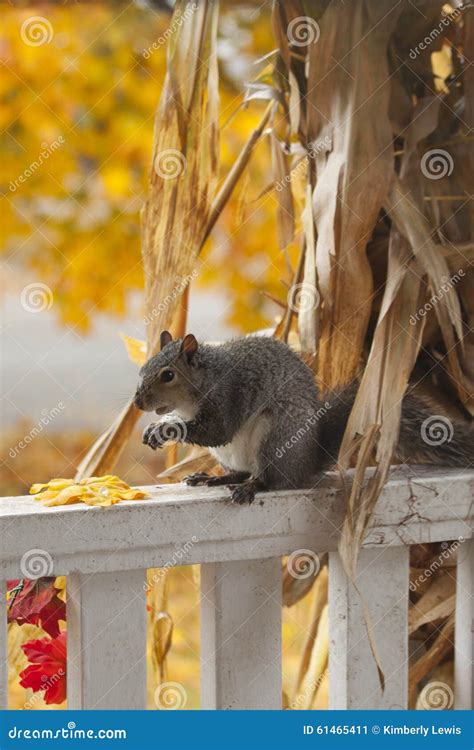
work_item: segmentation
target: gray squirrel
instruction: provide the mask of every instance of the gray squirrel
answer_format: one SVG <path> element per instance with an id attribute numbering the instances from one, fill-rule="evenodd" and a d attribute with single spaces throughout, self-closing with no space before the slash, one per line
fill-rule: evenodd
<path id="1" fill-rule="evenodd" d="M 143 432 L 143 443 L 155 450 L 162 447 L 168 440 L 208 447 L 226 472 L 222 477 L 199 473 L 184 478 L 188 485 L 230 485 L 232 502 L 240 504 L 252 502 L 257 490 L 312 487 L 323 471 L 334 467 L 357 389 L 357 383 L 321 399 L 311 370 L 287 344 L 269 337 L 252 335 L 215 345 L 198 342 L 192 333 L 174 341 L 169 332 L 163 331 L 160 338 L 161 351 L 141 367 L 134 403 L 141 410 L 169 416 L 151 424 Z M 423 438 L 422 427 L 434 417 L 433 408 L 411 392 L 403 400 L 399 442 L 396 454 L 398 460 L 468 467 L 474 460 L 473 433 L 468 424 L 460 423 L 445 440 Z M 438 429 L 453 427 L 446 417 L 439 417 Z"/>

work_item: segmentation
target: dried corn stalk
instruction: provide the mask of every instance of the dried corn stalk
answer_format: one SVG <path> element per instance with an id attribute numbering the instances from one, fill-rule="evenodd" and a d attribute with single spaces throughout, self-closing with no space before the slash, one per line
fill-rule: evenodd
<path id="1" fill-rule="evenodd" d="M 297 321 L 303 352 L 315 352 L 314 369 L 323 388 L 334 388 L 355 378 L 362 369 L 361 383 L 339 456 L 341 469 L 356 465 L 340 549 L 347 571 L 354 577 L 357 555 L 393 459 L 399 429 L 401 404 L 408 382 L 416 367 L 425 388 L 438 388 L 438 397 L 473 413 L 472 334 L 466 333 L 473 322 L 472 292 L 474 273 L 471 268 L 474 225 L 469 201 L 473 191 L 472 146 L 474 75 L 464 52 L 474 38 L 474 11 L 466 7 L 439 24 L 447 6 L 440 0 L 422 0 L 416 6 L 384 0 L 363 0 L 345 6 L 336 0 L 276 2 L 274 14 L 275 35 L 279 49 L 275 77 L 285 101 L 290 138 L 297 139 L 306 153 L 307 197 L 302 221 L 306 247 L 297 284 L 312 292 L 317 305 L 301 305 Z M 450 612 L 452 601 L 433 608 L 431 615 L 443 618 Z M 427 47 L 417 45 L 435 28 L 442 30 Z M 436 298 L 428 314 L 418 314 L 433 294 Z M 456 280 L 447 290 L 442 286 L 452 275 Z M 366 468 L 376 465 L 368 482 Z"/>
<path id="2" fill-rule="evenodd" d="M 142 212 L 142 252 L 145 276 L 145 319 L 147 323 L 147 356 L 157 351 L 160 330 L 170 326 L 179 311 L 180 298 L 192 276 L 198 254 L 207 232 L 218 175 L 218 91 L 216 45 L 218 3 L 204 0 L 198 4 L 177 0 L 171 26 L 177 31 L 170 37 L 167 74 L 155 122 L 153 153 L 148 198 Z M 78 469 L 78 477 L 104 473 L 112 468 L 141 414 L 130 402 L 114 423 L 95 443 Z"/>

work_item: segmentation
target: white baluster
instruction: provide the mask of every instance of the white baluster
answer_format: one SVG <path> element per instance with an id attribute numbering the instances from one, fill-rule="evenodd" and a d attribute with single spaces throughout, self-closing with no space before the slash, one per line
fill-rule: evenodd
<path id="1" fill-rule="evenodd" d="M 7 622 L 6 599 L 6 581 L 0 579 L 0 666 L 0 710 L 7 708 L 8 698 L 8 671 L 7 648 Z"/>
<path id="2" fill-rule="evenodd" d="M 455 639 L 455 708 L 467 710 L 474 708 L 474 673 L 473 668 L 474 644 L 474 539 L 469 539 L 461 544 L 458 551 L 456 591 Z"/>
<path id="3" fill-rule="evenodd" d="M 77 574 L 69 575 L 67 585 L 68 658 L 68 709 L 146 709 L 146 609 L 144 585 L 146 581 L 144 570 L 83 575 Z"/>
<path id="4" fill-rule="evenodd" d="M 201 709 L 281 709 L 281 561 L 279 557 L 268 559 L 206 564 L 201 569 Z"/>
<path id="5" fill-rule="evenodd" d="M 373 548 L 360 551 L 358 567 L 357 585 L 365 603 L 369 607 L 374 636 L 385 678 L 385 689 L 383 693 L 380 688 L 376 665 L 370 649 L 361 598 L 346 576 L 338 552 L 330 553 L 329 564 L 329 628 L 330 642 L 329 665 L 329 709 L 407 709 L 408 671 L 408 619 L 409 547 L 400 546 L 384 548 Z"/>

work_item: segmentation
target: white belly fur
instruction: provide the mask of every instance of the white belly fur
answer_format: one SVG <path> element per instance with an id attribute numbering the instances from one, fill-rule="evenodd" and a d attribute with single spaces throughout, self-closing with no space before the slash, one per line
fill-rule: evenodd
<path id="1" fill-rule="evenodd" d="M 264 415 L 258 415 L 249 419 L 238 431 L 231 442 L 223 446 L 209 449 L 211 454 L 215 457 L 224 468 L 235 471 L 245 471 L 255 475 L 258 471 L 258 462 L 259 450 L 262 442 L 268 433 L 270 426 L 270 421 L 268 416 Z"/>

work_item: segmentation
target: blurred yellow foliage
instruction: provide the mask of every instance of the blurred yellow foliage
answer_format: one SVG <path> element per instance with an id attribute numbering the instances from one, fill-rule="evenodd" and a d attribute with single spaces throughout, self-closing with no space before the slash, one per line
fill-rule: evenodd
<path id="1" fill-rule="evenodd" d="M 2 53 L 4 72 L 0 81 L 0 120 L 4 135 L 4 169 L 3 252 L 13 267 L 27 268 L 27 273 L 54 288 L 55 310 L 63 321 L 87 331 L 97 311 L 121 316 L 126 312 L 128 294 L 143 287 L 140 253 L 139 212 L 144 200 L 152 148 L 153 119 L 166 67 L 166 45 L 151 49 L 169 24 L 169 16 L 131 5 L 119 8 L 103 3 L 87 7 L 48 5 L 40 8 L 46 41 L 40 44 L 27 43 L 28 24 L 34 9 L 3 8 L 4 29 Z M 261 294 L 265 290 L 283 298 L 280 282 L 284 266 L 275 235 L 275 202 L 271 192 L 258 197 L 267 186 L 271 169 L 269 146 L 264 139 L 253 155 L 248 176 L 242 180 L 205 250 L 197 283 L 226 289 L 230 304 L 225 314 L 227 322 L 244 331 L 266 325 L 277 311 Z M 267 9 L 249 15 L 226 8 L 224 1 L 221 16 L 221 118 L 222 178 L 226 175 L 249 134 L 259 122 L 264 103 L 252 102 L 242 109 L 242 83 L 235 68 L 269 51 L 274 45 Z"/>

